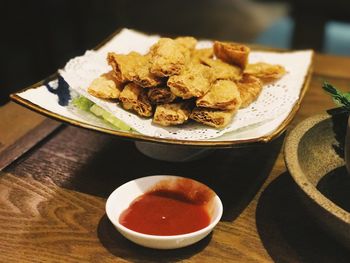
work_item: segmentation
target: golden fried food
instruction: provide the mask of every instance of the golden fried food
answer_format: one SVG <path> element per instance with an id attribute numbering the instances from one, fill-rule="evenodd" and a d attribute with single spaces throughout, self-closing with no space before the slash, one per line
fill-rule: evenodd
<path id="1" fill-rule="evenodd" d="M 242 102 L 241 100 L 240 93 L 237 86 L 233 81 L 227 80 L 219 80 L 214 83 L 209 91 L 205 95 L 201 97 L 196 100 L 196 105 L 199 107 L 211 108 L 223 110 L 238 110 L 240 107 Z"/>
<path id="2" fill-rule="evenodd" d="M 175 38 L 175 42 L 185 47 L 186 48 L 191 51 L 195 50 L 195 48 L 197 44 L 197 40 L 193 37 L 188 37 L 188 36 L 186 37 L 179 37 Z"/>
<path id="3" fill-rule="evenodd" d="M 214 53 L 216 57 L 230 64 L 236 65 L 243 69 L 245 68 L 248 63 L 248 56 L 250 52 L 250 48 L 242 44 L 236 43 L 228 43 L 216 41 L 214 43 Z"/>
<path id="4" fill-rule="evenodd" d="M 241 78 L 242 71 L 238 66 L 232 65 L 229 64 L 217 59 L 204 58 L 200 58 L 202 64 L 209 66 L 212 70 L 213 80 L 223 79 L 238 80 Z"/>
<path id="5" fill-rule="evenodd" d="M 192 103 L 188 101 L 180 101 L 182 102 L 158 105 L 155 112 L 153 119 L 153 122 L 160 125 L 164 126 L 177 125 L 185 123 L 188 120 L 191 113 Z"/>
<path id="6" fill-rule="evenodd" d="M 187 47 L 179 43 L 172 39 L 168 38 L 160 38 L 159 41 L 150 48 L 150 53 L 149 53 L 151 57 L 152 63 L 150 71 L 157 76 L 162 77 L 170 76 L 175 74 L 179 74 L 185 66 L 185 64 L 189 61 L 191 52 Z"/>
<path id="7" fill-rule="evenodd" d="M 136 112 L 137 113 L 141 116 L 145 117 L 149 117 L 152 116 L 153 112 L 152 110 L 152 106 L 147 96 L 147 90 L 138 85 L 134 83 L 130 83 L 125 86 L 123 90 L 120 94 L 119 99 L 122 103 L 123 107 L 127 110 L 131 110 Z"/>
<path id="8" fill-rule="evenodd" d="M 253 64 L 248 64 L 245 70 L 244 69 L 244 73 L 255 76 L 256 77 L 260 79 L 265 83 L 271 82 L 276 80 L 282 77 L 286 72 L 285 68 L 283 66 L 279 65 L 275 65 L 262 62 L 257 63 Z"/>
<path id="9" fill-rule="evenodd" d="M 123 87 L 123 84 L 116 79 L 113 71 L 110 71 L 110 72 L 103 74 L 97 78 L 92 81 L 92 82 L 88 88 L 87 92 L 93 96 L 103 99 L 115 99 L 119 98 L 120 93 Z"/>
<path id="10" fill-rule="evenodd" d="M 143 87 L 151 87 L 159 85 L 162 81 L 162 80 L 150 72 L 150 67 L 151 65 L 149 56 L 144 56 L 136 52 L 131 52 L 127 55 L 110 52 L 107 57 L 108 62 L 112 67 L 115 73 L 116 78 L 121 82 L 127 82 L 131 81 Z"/>
<path id="11" fill-rule="evenodd" d="M 201 63 L 202 59 L 207 59 L 212 58 L 214 57 L 214 53 L 213 48 L 204 48 L 202 49 L 196 49 L 192 51 L 191 56 L 191 61 L 195 63 Z"/>
<path id="12" fill-rule="evenodd" d="M 237 84 L 240 94 L 240 96 L 242 101 L 241 108 L 244 108 L 248 106 L 254 101 L 255 101 L 261 92 L 263 87 L 263 83 L 257 78 L 251 75 L 245 74 L 244 73 L 243 77 Z"/>
<path id="13" fill-rule="evenodd" d="M 281 78 L 286 72 L 283 66 L 264 63 L 248 64 L 249 47 L 241 44 L 215 41 L 211 48 L 196 49 L 197 41 L 194 37 L 179 37 L 174 39 L 166 38 L 161 38 L 152 46 L 146 55 L 142 55 L 136 52 L 125 54 L 108 53 L 107 60 L 114 70 L 107 73 L 94 80 L 88 88 L 88 92 L 93 96 L 104 99 L 119 99 L 124 108 L 135 112 L 142 117 L 149 117 L 153 115 L 153 107 L 156 107 L 153 122 L 162 126 L 177 125 L 184 123 L 191 119 L 203 124 L 218 128 L 222 128 L 228 125 L 239 108 L 243 108 L 248 106 L 257 99 L 265 83 Z"/>
<path id="14" fill-rule="evenodd" d="M 171 92 L 175 95 L 184 99 L 188 99 L 194 97 L 200 97 L 207 93 L 210 88 L 211 83 L 212 75 L 210 68 L 201 64 L 191 63 L 178 75 L 174 75 L 169 78 L 167 84 L 170 88 Z"/>
<path id="15" fill-rule="evenodd" d="M 231 121 L 235 113 L 235 110 L 222 111 L 220 110 L 205 108 L 201 107 L 197 107 L 195 108 L 194 108 L 190 116 L 190 118 L 200 123 L 217 128 L 223 128 L 227 126 Z"/>
<path id="16" fill-rule="evenodd" d="M 170 88 L 165 86 L 166 87 L 155 87 L 148 90 L 147 94 L 149 99 L 152 104 L 158 104 L 169 103 L 175 100 L 176 96 L 170 91 Z"/>

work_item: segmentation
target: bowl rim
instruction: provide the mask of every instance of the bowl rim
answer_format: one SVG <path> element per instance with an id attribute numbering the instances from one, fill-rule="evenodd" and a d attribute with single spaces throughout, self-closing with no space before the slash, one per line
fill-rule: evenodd
<path id="1" fill-rule="evenodd" d="M 288 169 L 291 176 L 295 182 L 312 200 L 329 213 L 336 217 L 338 219 L 347 224 L 350 224 L 350 213 L 345 210 L 329 199 L 322 194 L 307 178 L 302 170 L 298 161 L 298 150 L 300 141 L 309 130 L 317 124 L 327 120 L 331 118 L 330 114 L 325 113 L 321 114 L 317 114 L 305 119 L 301 122 L 288 133 L 285 143 L 284 152 L 284 158 L 286 166 Z M 299 143 L 295 143 L 296 140 Z"/>
<path id="2" fill-rule="evenodd" d="M 212 230 L 217 224 L 220 220 L 222 216 L 223 212 L 223 205 L 221 200 L 214 190 L 205 184 L 194 179 L 180 176 L 170 175 L 151 175 L 134 179 L 127 182 L 121 185 L 114 190 L 109 196 L 106 202 L 105 208 L 107 216 L 112 223 L 118 229 L 131 235 L 136 236 L 140 238 L 152 240 L 174 240 L 192 238 L 195 236 L 199 236 Z M 211 219 L 211 222 L 205 227 L 196 231 L 188 233 L 176 235 L 169 235 L 165 236 L 161 235 L 153 235 L 141 233 L 130 229 L 126 227 L 119 223 L 119 217 L 115 219 L 116 217 L 111 214 L 112 212 L 110 209 L 111 205 L 115 200 L 117 192 L 122 188 L 137 181 L 146 180 L 144 179 L 157 178 L 161 179 L 174 178 L 182 178 L 194 181 L 209 188 L 210 190 L 214 192 L 214 200 L 215 206 L 217 210 L 217 216 Z M 133 200 L 138 197 L 137 195 Z"/>

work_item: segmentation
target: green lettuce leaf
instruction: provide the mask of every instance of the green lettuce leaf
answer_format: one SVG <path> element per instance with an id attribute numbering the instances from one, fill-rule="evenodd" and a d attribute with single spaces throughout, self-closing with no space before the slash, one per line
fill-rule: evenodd
<path id="1" fill-rule="evenodd" d="M 132 130 L 132 128 L 117 118 L 112 114 L 100 107 L 90 100 L 83 96 L 78 96 L 72 100 L 72 104 L 76 107 L 84 111 L 89 112 L 102 119 L 115 127 L 120 130 L 124 131 L 128 131 Z"/>
<path id="2" fill-rule="evenodd" d="M 90 112 L 89 111 L 90 109 L 94 104 L 95 103 L 86 98 L 82 96 L 77 96 L 79 97 L 75 97 L 72 101 L 72 104 L 76 107 L 84 111 Z"/>

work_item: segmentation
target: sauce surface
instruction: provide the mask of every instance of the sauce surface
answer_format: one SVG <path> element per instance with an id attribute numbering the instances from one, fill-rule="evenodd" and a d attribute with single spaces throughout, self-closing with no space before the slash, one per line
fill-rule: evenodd
<path id="1" fill-rule="evenodd" d="M 119 223 L 130 229 L 141 233 L 160 236 L 185 234 L 199 230 L 209 225 L 210 219 L 205 203 L 201 202 L 196 202 L 188 198 L 180 192 L 176 192 L 168 190 L 156 190 L 145 194 L 144 194 L 134 200 L 127 209 L 123 211 L 119 218 Z"/>

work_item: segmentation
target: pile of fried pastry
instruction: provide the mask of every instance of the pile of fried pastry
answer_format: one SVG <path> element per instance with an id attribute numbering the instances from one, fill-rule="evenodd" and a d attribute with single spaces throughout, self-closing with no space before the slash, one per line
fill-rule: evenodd
<path id="1" fill-rule="evenodd" d="M 153 123 L 164 126 L 177 125 L 185 123 L 191 119 L 200 123 L 217 128 L 223 128 L 229 124 L 238 109 L 246 107 L 256 100 L 265 84 L 281 78 L 287 71 L 280 65 L 273 65 L 265 63 L 248 64 L 248 57 L 251 49 L 243 44 L 214 41 L 212 48 L 196 49 L 197 41 L 194 37 L 180 37 L 175 39 L 167 38 L 160 38 L 158 42 L 151 46 L 147 54 L 143 55 L 136 52 L 125 54 L 108 53 L 107 60 L 112 69 L 110 72 L 103 74 L 93 81 L 88 88 L 89 94 L 102 99 L 119 101 L 124 109 L 132 111 L 143 117 L 153 117 Z"/>

